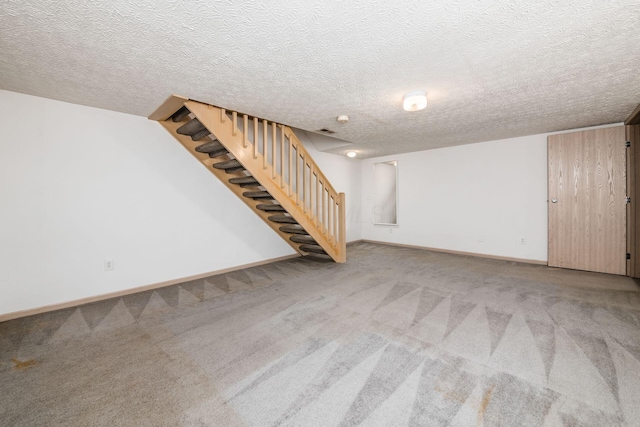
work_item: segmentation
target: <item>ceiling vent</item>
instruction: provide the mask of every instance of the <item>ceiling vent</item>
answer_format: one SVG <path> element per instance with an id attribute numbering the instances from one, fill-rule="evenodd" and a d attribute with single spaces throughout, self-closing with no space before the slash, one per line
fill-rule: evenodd
<path id="1" fill-rule="evenodd" d="M 336 132 L 326 128 L 321 128 L 323 129 L 320 129 L 317 131 L 325 134 L 333 134 Z"/>

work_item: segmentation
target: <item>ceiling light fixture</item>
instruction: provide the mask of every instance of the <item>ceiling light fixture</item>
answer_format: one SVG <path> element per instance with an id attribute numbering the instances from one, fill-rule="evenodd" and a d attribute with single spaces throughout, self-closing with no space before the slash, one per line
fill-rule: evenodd
<path id="1" fill-rule="evenodd" d="M 347 115 L 340 115 L 337 117 L 337 121 L 340 123 L 347 123 L 349 120 L 349 116 Z"/>
<path id="2" fill-rule="evenodd" d="M 347 157 L 352 158 L 356 157 L 357 153 L 354 151 L 349 151 L 346 153 Z"/>
<path id="3" fill-rule="evenodd" d="M 404 97 L 403 103 L 403 107 L 405 111 L 418 111 L 426 108 L 427 104 L 427 95 L 425 91 L 412 91 L 414 92 L 407 93 Z"/>

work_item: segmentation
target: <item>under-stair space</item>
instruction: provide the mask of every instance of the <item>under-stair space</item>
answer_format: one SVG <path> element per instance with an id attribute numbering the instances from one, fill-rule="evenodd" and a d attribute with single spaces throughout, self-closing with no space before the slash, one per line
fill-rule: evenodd
<path id="1" fill-rule="evenodd" d="M 280 124 L 173 95 L 166 100 L 149 118 L 157 121 L 211 172 L 215 175 L 292 247 L 303 255 L 326 256 L 339 263 L 346 262 L 345 193 L 337 193 L 290 128 Z"/>

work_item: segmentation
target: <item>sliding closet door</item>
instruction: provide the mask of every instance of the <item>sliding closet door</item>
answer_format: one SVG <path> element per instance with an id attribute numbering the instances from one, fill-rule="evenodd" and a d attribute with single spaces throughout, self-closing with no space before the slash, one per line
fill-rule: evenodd
<path id="1" fill-rule="evenodd" d="M 626 271 L 626 142 L 624 126 L 555 135 L 548 137 L 549 252 L 548 257 L 550 266 L 624 275 Z"/>

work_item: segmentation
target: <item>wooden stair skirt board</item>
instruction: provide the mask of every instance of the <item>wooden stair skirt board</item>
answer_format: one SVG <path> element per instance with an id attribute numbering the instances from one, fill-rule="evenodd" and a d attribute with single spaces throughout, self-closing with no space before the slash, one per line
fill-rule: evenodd
<path id="1" fill-rule="evenodd" d="M 217 177 L 279 235 L 300 254 L 328 256 L 335 261 L 341 263 L 346 261 L 345 194 L 336 191 L 290 128 L 284 125 L 177 96 L 172 94 L 148 119 L 157 121 L 179 142 L 213 174 Z"/>

